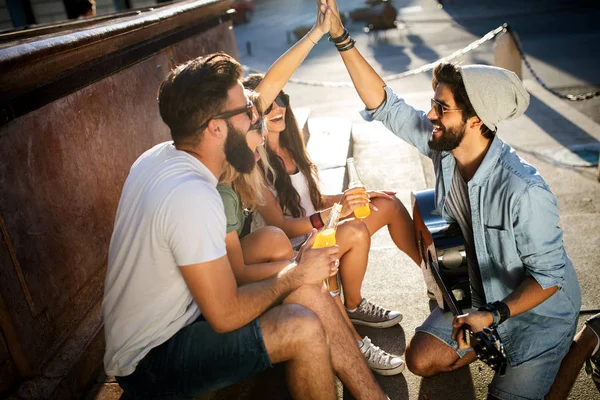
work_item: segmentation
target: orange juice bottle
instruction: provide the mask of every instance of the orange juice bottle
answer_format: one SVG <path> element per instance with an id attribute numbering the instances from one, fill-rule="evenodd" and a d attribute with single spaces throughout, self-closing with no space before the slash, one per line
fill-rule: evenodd
<path id="1" fill-rule="evenodd" d="M 334 204 L 330 213 L 326 224 L 318 233 L 313 244 L 312 248 L 319 248 L 330 247 L 336 245 L 336 231 L 342 208 L 342 204 Z M 324 281 L 327 288 L 332 296 L 336 296 L 340 294 L 341 286 L 339 272 L 334 276 L 330 277 Z"/>
<path id="2" fill-rule="evenodd" d="M 360 188 L 362 193 L 365 193 L 366 191 L 365 187 L 361 181 L 356 168 L 353 157 L 347 159 L 347 167 L 349 179 L 348 189 Z M 354 210 L 354 214 L 357 219 L 364 219 L 370 215 L 370 207 L 368 203 L 365 205 L 359 207 Z"/>

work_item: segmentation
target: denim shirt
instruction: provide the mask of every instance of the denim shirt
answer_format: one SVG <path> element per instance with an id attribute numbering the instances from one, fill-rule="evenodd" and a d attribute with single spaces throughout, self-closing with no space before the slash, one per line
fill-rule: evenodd
<path id="1" fill-rule="evenodd" d="M 500 325 L 497 330 L 505 347 L 510 365 L 515 367 L 553 349 L 566 341 L 571 340 L 576 328 L 578 313 L 581 306 L 581 293 L 573 266 L 563 246 L 562 230 L 558 225 L 559 220 L 557 200 L 535 168 L 517 156 L 513 149 L 499 138 L 495 136 L 487 153 L 475 174 L 468 184 L 475 249 L 487 302 L 502 301 L 521 284 L 526 277 L 533 277 L 544 289 L 556 286 L 560 289 L 545 301 L 527 312 L 510 318 Z M 441 152 L 430 149 L 428 143 L 433 127 L 424 112 L 415 110 L 396 95 L 390 88 L 385 87 L 386 99 L 379 108 L 360 112 L 366 121 L 379 120 L 397 136 L 415 147 L 423 154 L 432 159 L 436 176 L 436 208 L 446 220 L 451 221 L 444 206 L 450 188 L 456 161 L 451 152 Z"/>

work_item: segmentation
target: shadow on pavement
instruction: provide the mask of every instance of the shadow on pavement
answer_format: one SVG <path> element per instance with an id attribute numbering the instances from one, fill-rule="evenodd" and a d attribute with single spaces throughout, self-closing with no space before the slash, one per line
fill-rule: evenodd
<path id="1" fill-rule="evenodd" d="M 505 22 L 509 24 L 522 40 L 540 40 L 545 34 L 559 39 L 555 46 L 537 46 L 530 43 L 523 46 L 523 50 L 529 56 L 559 69 L 591 84 L 600 84 L 600 78 L 597 69 L 583 63 L 572 62 L 588 54 L 598 54 L 600 47 L 596 36 L 600 33 L 600 26 L 597 22 L 600 17 L 600 8 L 597 1 L 583 0 L 574 0 L 567 2 L 559 0 L 531 0 L 526 2 L 511 0 L 500 2 L 493 0 L 458 0 L 450 2 L 446 1 L 443 9 L 455 22 L 466 30 L 480 37 L 491 29 Z M 580 45 L 576 46 L 562 45 L 561 39 L 574 35 L 580 35 Z M 560 57 L 556 56 L 558 50 Z"/>
<path id="2" fill-rule="evenodd" d="M 454 371 L 446 373 L 442 373 L 436 376 L 422 379 L 418 399 L 440 399 L 451 400 L 455 399 L 465 400 L 476 399 L 475 390 L 473 384 L 473 379 L 469 367 L 467 366 Z"/>
<path id="3" fill-rule="evenodd" d="M 525 114 L 529 118 L 545 132 L 560 143 L 566 146 L 583 143 L 589 144 L 592 143 L 598 143 L 598 140 L 579 127 L 539 99 L 530 93 L 530 104 Z"/>
<path id="4" fill-rule="evenodd" d="M 404 354 L 406 347 L 406 334 L 400 324 L 392 327 L 384 329 L 380 329 L 362 326 L 354 326 L 361 337 L 368 336 L 376 346 L 378 346 L 391 353 L 402 355 Z"/>
<path id="5" fill-rule="evenodd" d="M 383 41 L 377 41 L 369 44 L 373 57 L 379 65 L 382 71 L 386 71 L 386 73 L 399 73 L 407 71 L 411 61 L 411 57 L 407 54 L 406 54 L 404 46 Z"/>
<path id="6" fill-rule="evenodd" d="M 393 376 L 385 376 L 375 375 L 376 380 L 383 391 L 389 398 L 391 400 L 409 400 L 408 386 L 407 382 L 403 374 Z M 353 400 L 354 398 L 344 387 L 343 398 L 345 400 Z"/>
<path id="7" fill-rule="evenodd" d="M 427 45 L 426 45 L 421 36 L 412 34 L 407 35 L 407 40 L 414 45 L 412 50 L 415 55 L 424 60 L 428 62 L 432 62 L 438 60 L 441 56 L 437 52 Z"/>

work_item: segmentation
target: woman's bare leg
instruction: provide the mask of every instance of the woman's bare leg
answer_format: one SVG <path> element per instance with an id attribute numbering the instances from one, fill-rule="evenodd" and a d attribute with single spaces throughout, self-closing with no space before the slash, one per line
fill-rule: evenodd
<path id="1" fill-rule="evenodd" d="M 249 265 L 277 261 L 288 260 L 294 257 L 294 253 L 291 245 L 289 239 L 281 229 L 273 226 L 266 226 L 240 239 L 245 263 Z"/>
<path id="2" fill-rule="evenodd" d="M 345 306 L 349 309 L 353 309 L 357 307 L 362 299 L 361 288 L 368 262 L 368 255 L 370 247 L 370 236 L 369 231 L 365 225 L 359 220 L 350 219 L 341 222 L 337 229 L 336 238 L 337 243 L 340 248 L 341 255 L 339 272 L 342 280 Z"/>
<path id="3" fill-rule="evenodd" d="M 379 197 L 372 200 L 372 204 L 378 208 L 378 211 L 372 210 L 370 216 L 363 220 L 371 235 L 372 235 L 384 226 L 388 226 L 389 233 L 396 246 L 406 254 L 418 264 L 420 263 L 414 228 L 413 221 L 403 204 L 394 195 L 393 200 Z"/>

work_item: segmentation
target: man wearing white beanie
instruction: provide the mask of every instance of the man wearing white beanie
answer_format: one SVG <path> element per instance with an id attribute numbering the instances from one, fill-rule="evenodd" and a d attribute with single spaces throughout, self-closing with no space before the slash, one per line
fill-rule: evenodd
<path id="1" fill-rule="evenodd" d="M 438 308 L 420 326 L 407 347 L 405 357 L 408 368 L 416 375 L 429 376 L 463 367 L 477 358 L 458 332 L 465 323 L 476 333 L 486 327 L 494 328 L 504 344 L 509 365 L 505 375 L 496 374 L 488 389 L 488 398 L 511 399 L 542 399 L 548 392 L 574 335 L 581 302 L 580 289 L 573 266 L 564 249 L 559 220 L 557 200 L 535 168 L 517 156 L 512 148 L 496 135 L 500 122 L 523 115 L 529 103 L 529 95 L 516 75 L 504 69 L 480 65 L 459 66 L 440 63 L 433 72 L 433 95 L 429 112 L 419 111 L 408 105 L 384 82 L 357 50 L 338 18 L 334 21 L 330 34 L 366 107 L 362 114 L 366 120 L 379 120 L 396 135 L 432 159 L 436 175 L 436 209 L 446 220 L 458 222 L 465 239 L 473 307 L 466 314 L 456 318 Z M 335 1 L 329 0 L 328 5 L 337 13 Z"/>

